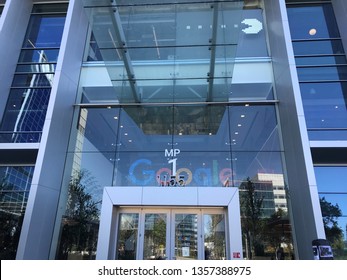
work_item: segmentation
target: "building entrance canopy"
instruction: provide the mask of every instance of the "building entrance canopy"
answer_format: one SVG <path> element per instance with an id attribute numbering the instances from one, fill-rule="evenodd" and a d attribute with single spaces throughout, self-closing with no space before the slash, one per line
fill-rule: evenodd
<path id="1" fill-rule="evenodd" d="M 244 10 L 244 1 L 174 1 L 148 2 L 144 1 L 98 1 L 84 0 L 84 6 L 89 18 L 91 26 L 91 43 L 88 55 L 88 61 L 103 61 L 110 80 L 110 85 L 113 89 L 111 94 L 113 102 L 126 103 L 154 103 L 215 102 L 228 102 L 234 90 L 231 84 L 240 84 L 242 78 L 234 77 L 234 68 L 236 59 L 244 58 L 247 50 L 242 43 L 246 37 L 253 40 L 252 45 L 260 40 L 265 41 L 260 9 L 252 10 Z M 257 44 L 257 53 L 253 52 L 252 57 L 267 57 L 265 44 Z M 257 15 L 249 15 L 251 11 L 258 11 Z M 265 78 L 267 84 L 271 84 L 271 79 Z M 264 79 L 260 78 L 259 83 L 264 85 Z M 269 86 L 264 90 L 269 94 Z M 268 71 L 258 71 L 263 73 Z"/>

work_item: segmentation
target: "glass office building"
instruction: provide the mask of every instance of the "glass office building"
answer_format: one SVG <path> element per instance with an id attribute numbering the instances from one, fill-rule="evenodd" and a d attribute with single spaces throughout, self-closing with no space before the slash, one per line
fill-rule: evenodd
<path id="1" fill-rule="evenodd" d="M 223 1 L 171 0 L 76 0 L 64 1 L 9 0 L 0 2 L 0 57 L 2 62 L 0 76 L 0 176 L 1 188 L 0 219 L 3 226 L 0 231 L 1 259 L 164 259 L 168 260 L 277 259 L 279 250 L 284 250 L 284 259 L 313 259 L 312 240 L 328 239 L 332 246 L 335 258 L 346 259 L 347 203 L 347 190 L 343 183 L 347 173 L 347 150 L 346 63 L 347 34 L 345 30 L 347 5 L 344 1 L 227 0 Z"/>

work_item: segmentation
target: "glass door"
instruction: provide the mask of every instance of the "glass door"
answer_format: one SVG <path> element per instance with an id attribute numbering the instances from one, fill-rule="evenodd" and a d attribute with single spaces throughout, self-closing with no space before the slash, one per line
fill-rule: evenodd
<path id="1" fill-rule="evenodd" d="M 172 259 L 183 260 L 194 260 L 199 259 L 199 244 L 199 240 L 198 236 L 200 235 L 198 224 L 198 214 L 193 214 L 188 212 L 186 213 L 173 213 L 174 219 L 172 224 L 174 227 L 174 241 L 172 245 L 174 246 L 173 254 Z"/>
<path id="2" fill-rule="evenodd" d="M 144 213 L 143 217 L 144 221 L 143 226 L 144 224 L 143 233 L 143 248 L 141 248 L 142 258 L 140 259 L 149 260 L 163 260 L 167 259 L 167 253 L 168 225 L 167 221 L 168 221 L 168 213 L 148 213 Z"/>
<path id="3" fill-rule="evenodd" d="M 116 259 L 121 260 L 136 260 L 137 258 L 138 231 L 139 219 L 139 213 L 120 213 L 119 216 L 117 244 Z"/>
<path id="4" fill-rule="evenodd" d="M 118 216 L 118 225 L 116 247 L 116 259 L 123 260 L 133 260 L 137 259 L 146 260 L 195 260 L 199 259 L 214 260 L 222 260 L 227 258 L 225 222 L 225 215 L 223 209 L 128 209 L 124 212 L 120 212 Z"/>
<path id="5" fill-rule="evenodd" d="M 203 215 L 204 245 L 204 260 L 224 260 L 227 258 L 226 251 L 226 242 L 225 219 L 225 215 L 222 213 L 204 213 Z"/>

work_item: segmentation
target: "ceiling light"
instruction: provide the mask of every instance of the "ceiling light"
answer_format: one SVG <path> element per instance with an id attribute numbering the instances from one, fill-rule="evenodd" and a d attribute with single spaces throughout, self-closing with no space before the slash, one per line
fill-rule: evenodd
<path id="1" fill-rule="evenodd" d="M 246 115 L 241 115 L 241 118 L 244 118 L 245 116 Z"/>
<path id="2" fill-rule="evenodd" d="M 309 35 L 313 36 L 316 35 L 317 31 L 317 30 L 313 28 L 309 30 Z"/>
<path id="3" fill-rule="evenodd" d="M 236 126 L 240 127 L 243 125 L 239 124 Z"/>

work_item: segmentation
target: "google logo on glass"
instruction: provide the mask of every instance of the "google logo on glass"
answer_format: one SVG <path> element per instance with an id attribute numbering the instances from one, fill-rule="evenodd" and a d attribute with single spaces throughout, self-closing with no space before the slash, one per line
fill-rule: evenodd
<path id="1" fill-rule="evenodd" d="M 232 168 L 225 168 L 219 169 L 217 160 L 212 160 L 212 168 L 197 168 L 193 171 L 185 167 L 177 169 L 177 158 L 167 160 L 169 164 L 172 164 L 172 168 L 165 167 L 158 170 L 153 170 L 153 162 L 148 159 L 139 159 L 132 163 L 129 169 L 129 178 L 132 184 L 146 186 L 156 184 L 160 186 L 181 186 L 186 185 L 209 186 L 222 184 L 224 185 L 232 176 Z M 181 152 L 177 149 L 169 151 L 165 151 L 165 156 L 171 155 L 176 156 Z"/>

